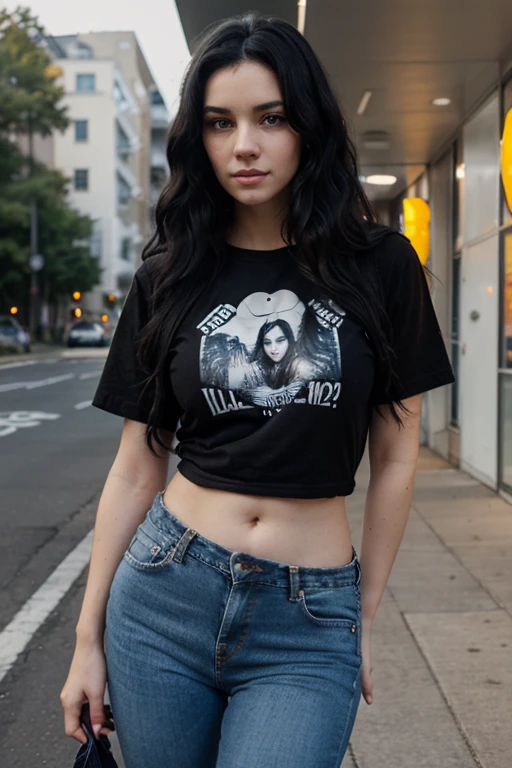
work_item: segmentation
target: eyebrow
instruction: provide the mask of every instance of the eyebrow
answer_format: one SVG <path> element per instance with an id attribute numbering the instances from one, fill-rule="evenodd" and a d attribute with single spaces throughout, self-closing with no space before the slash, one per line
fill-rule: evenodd
<path id="1" fill-rule="evenodd" d="M 281 100 L 277 100 L 268 102 L 255 106 L 252 111 L 256 113 L 257 112 L 266 110 L 281 106 L 285 106 Z M 204 115 L 209 112 L 213 112 L 219 114 L 229 114 L 231 110 L 225 108 L 214 106 L 208 105 L 204 107 L 203 113 Z"/>

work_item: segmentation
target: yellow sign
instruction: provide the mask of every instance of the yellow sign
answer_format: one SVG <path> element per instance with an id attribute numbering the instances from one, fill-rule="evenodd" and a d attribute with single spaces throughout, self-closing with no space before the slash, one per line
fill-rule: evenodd
<path id="1" fill-rule="evenodd" d="M 428 259 L 430 248 L 430 232 L 429 228 L 431 215 L 429 204 L 424 200 L 420 198 L 405 198 L 403 202 L 404 226 L 404 234 L 411 242 L 418 255 L 421 263 L 425 265 Z"/>
<path id="2" fill-rule="evenodd" d="M 507 203 L 510 210 L 512 213 L 512 107 L 506 115 L 501 144 L 501 175 Z"/>

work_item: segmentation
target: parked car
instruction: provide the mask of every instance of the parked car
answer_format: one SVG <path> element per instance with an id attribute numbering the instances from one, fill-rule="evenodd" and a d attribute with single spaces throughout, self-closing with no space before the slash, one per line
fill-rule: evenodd
<path id="1" fill-rule="evenodd" d="M 10 315 L 0 316 L 0 352 L 30 352 L 31 350 L 29 333 L 24 329 L 16 318 Z"/>
<path id="2" fill-rule="evenodd" d="M 110 341 L 104 328 L 100 323 L 87 320 L 77 320 L 71 327 L 68 333 L 67 340 L 67 347 L 73 347 L 84 346 L 103 347 L 108 346 Z"/>

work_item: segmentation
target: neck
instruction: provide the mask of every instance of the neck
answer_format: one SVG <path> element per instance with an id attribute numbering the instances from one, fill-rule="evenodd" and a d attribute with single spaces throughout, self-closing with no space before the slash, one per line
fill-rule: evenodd
<path id="1" fill-rule="evenodd" d="M 235 200 L 233 220 L 228 230 L 226 239 L 231 245 L 252 250 L 271 250 L 283 247 L 287 244 L 282 239 L 280 231 L 287 212 L 287 202 L 283 199 L 284 195 L 261 204 L 252 206 L 244 205 Z"/>

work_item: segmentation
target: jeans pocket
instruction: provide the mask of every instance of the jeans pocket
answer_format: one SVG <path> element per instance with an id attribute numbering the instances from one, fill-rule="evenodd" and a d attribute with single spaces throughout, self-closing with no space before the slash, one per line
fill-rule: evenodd
<path id="1" fill-rule="evenodd" d="M 172 542 L 157 533 L 154 527 L 145 519 L 138 527 L 128 546 L 123 556 L 125 561 L 132 566 L 141 570 L 155 570 L 166 566 L 171 562 L 174 552 L 174 546 L 172 546 Z"/>
<path id="2" fill-rule="evenodd" d="M 337 626 L 350 628 L 352 632 L 356 632 L 359 618 L 356 588 L 352 585 L 347 587 L 319 588 L 307 587 L 301 590 L 299 603 L 304 613 L 314 622 L 328 626 Z"/>

